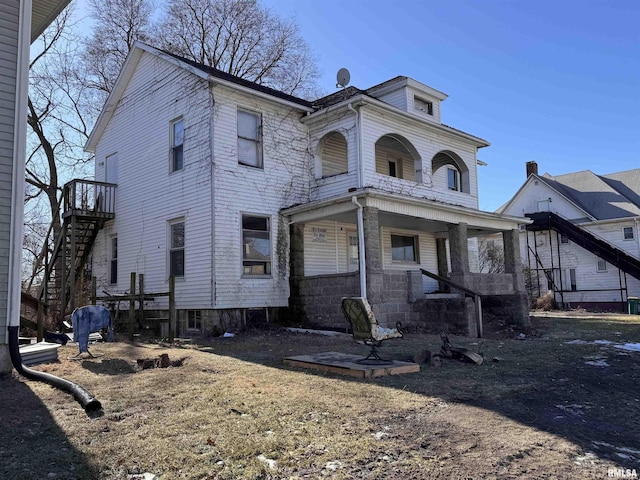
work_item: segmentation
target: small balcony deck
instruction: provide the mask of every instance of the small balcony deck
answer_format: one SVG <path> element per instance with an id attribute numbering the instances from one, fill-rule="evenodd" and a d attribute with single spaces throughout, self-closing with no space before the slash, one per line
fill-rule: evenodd
<path id="1" fill-rule="evenodd" d="M 75 179 L 65 184 L 63 198 L 64 203 L 63 218 L 69 217 L 73 215 L 83 218 L 109 220 L 115 218 L 116 196 L 116 184 L 96 181 Z"/>

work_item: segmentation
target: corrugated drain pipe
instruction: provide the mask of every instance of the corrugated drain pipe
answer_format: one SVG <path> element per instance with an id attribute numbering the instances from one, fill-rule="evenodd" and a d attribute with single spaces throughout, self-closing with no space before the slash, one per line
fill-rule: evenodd
<path id="1" fill-rule="evenodd" d="M 82 387 L 75 383 L 65 379 L 43 372 L 33 370 L 23 365 L 18 343 L 19 326 L 8 326 L 10 356 L 13 365 L 17 372 L 23 376 L 29 379 L 41 381 L 73 395 L 87 413 L 96 412 L 102 409 L 101 403 Z"/>

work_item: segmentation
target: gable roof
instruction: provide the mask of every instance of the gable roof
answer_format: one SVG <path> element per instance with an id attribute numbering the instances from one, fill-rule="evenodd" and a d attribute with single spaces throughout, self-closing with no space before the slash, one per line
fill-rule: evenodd
<path id="1" fill-rule="evenodd" d="M 511 199 L 495 211 L 504 212 L 526 186 L 534 180 L 539 180 L 554 190 L 572 204 L 584 212 L 590 220 L 607 220 L 640 216 L 640 169 L 631 170 L 603 175 L 595 174 L 589 170 L 580 171 L 556 176 L 546 173 L 541 176 L 534 174 L 530 175 L 525 182 Z"/>

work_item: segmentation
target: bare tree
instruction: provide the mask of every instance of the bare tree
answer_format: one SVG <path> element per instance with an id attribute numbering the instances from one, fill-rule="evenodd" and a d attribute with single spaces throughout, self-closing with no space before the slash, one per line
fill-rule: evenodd
<path id="1" fill-rule="evenodd" d="M 210 66 L 242 78 L 292 94 L 304 97 L 315 94 L 315 82 L 319 75 L 318 70 L 310 50 L 300 34 L 298 25 L 292 20 L 284 20 L 273 14 L 256 0 L 169 0 L 164 17 L 158 29 L 161 48 L 194 61 Z"/>
<path id="2" fill-rule="evenodd" d="M 107 95 L 111 91 L 130 49 L 137 40 L 148 42 L 152 39 L 152 30 L 151 17 L 155 9 L 151 0 L 89 0 L 91 15 L 96 23 L 91 36 L 86 40 L 83 56 L 83 72 L 86 84 L 96 94 L 95 105 L 99 111 Z"/>
<path id="3" fill-rule="evenodd" d="M 485 273 L 504 273 L 505 269 L 503 248 L 492 241 L 482 241 L 479 250 L 479 271 Z"/>

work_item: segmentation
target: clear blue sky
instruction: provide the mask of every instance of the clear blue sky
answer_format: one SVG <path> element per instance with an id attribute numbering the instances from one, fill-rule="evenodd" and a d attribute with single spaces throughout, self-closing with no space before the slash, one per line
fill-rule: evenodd
<path id="1" fill-rule="evenodd" d="M 493 211 L 510 198 L 525 180 L 525 161 L 538 161 L 540 173 L 548 172 L 554 175 L 587 169 L 600 174 L 640 168 L 640 1 L 626 0 L 520 0 L 369 0 L 263 0 L 274 12 L 297 19 L 304 37 L 317 55 L 322 75 L 320 87 L 328 93 L 335 91 L 335 74 L 340 67 L 347 67 L 351 73 L 351 85 L 364 89 L 398 75 L 406 75 L 448 94 L 449 98 L 442 105 L 443 123 L 488 140 L 492 146 L 479 150 L 479 158 L 489 164 L 479 169 L 480 209 Z"/>
<path id="2" fill-rule="evenodd" d="M 316 55 L 321 72 L 320 88 L 327 93 L 335 91 L 335 75 L 339 68 L 346 67 L 351 71 L 351 85 L 364 89 L 399 75 L 408 76 L 450 95 L 442 106 L 443 123 L 488 140 L 492 145 L 479 151 L 479 158 L 489 164 L 479 168 L 480 209 L 492 211 L 508 200 L 525 180 L 525 161 L 537 160 L 540 173 L 548 172 L 554 175 L 587 169 L 600 174 L 640 168 L 640 0 L 634 0 L 333 0 L 261 0 L 279 16 L 296 18 L 302 34 Z M 85 0 L 76 0 L 78 11 L 86 10 Z"/>

